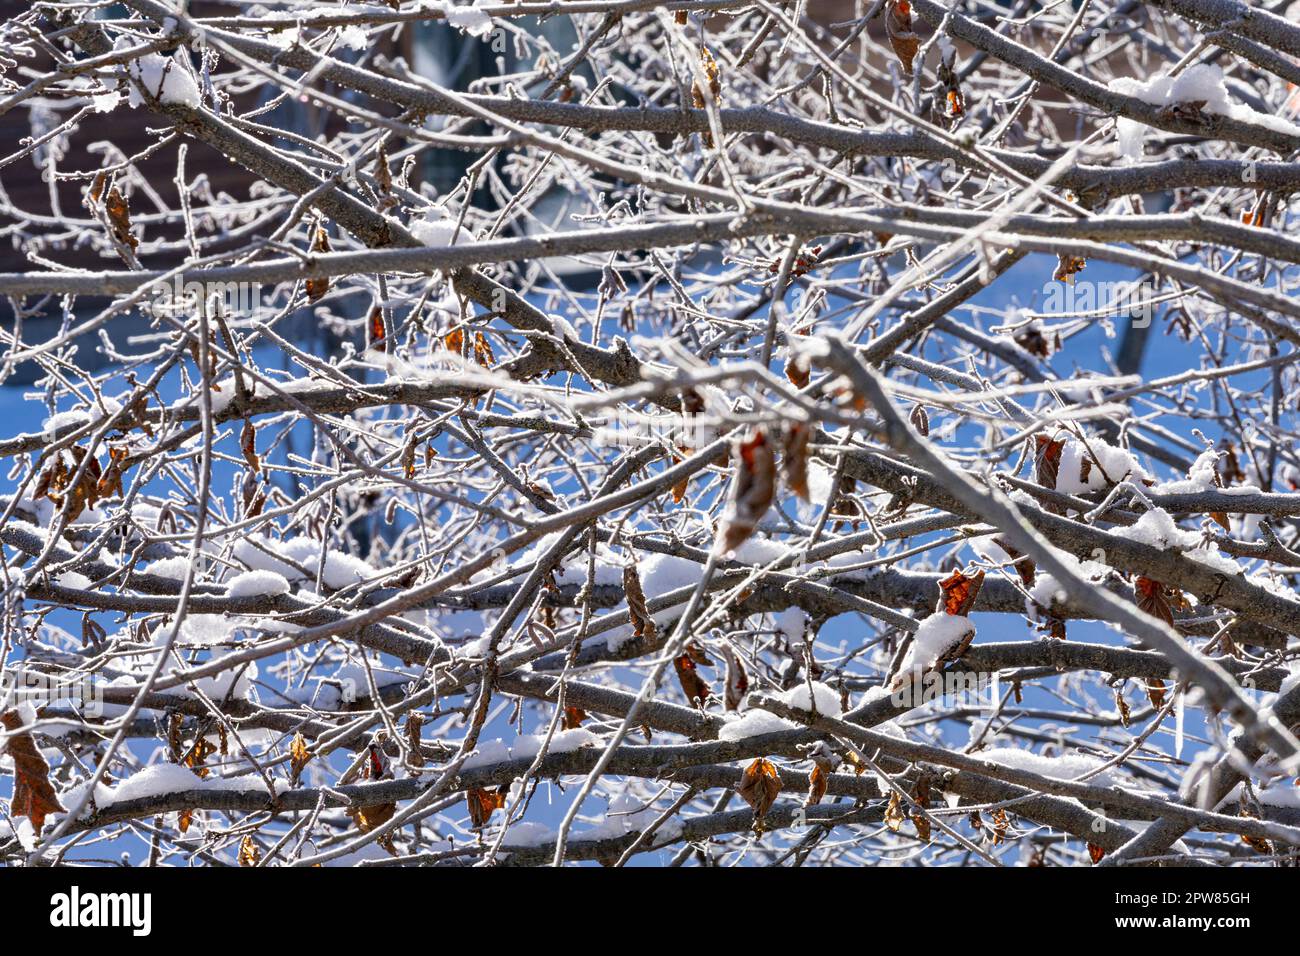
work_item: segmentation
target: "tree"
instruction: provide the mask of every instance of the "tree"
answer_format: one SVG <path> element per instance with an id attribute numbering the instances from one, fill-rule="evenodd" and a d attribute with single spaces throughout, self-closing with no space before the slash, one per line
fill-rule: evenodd
<path id="1" fill-rule="evenodd" d="M 586 0 L 569 3 L 206 4 L 50 2 L 6 21 L 0 116 L 28 132 L 5 146 L 0 215 L 19 261 L 0 277 L 12 317 L 3 331 L 5 381 L 35 381 L 0 444 L 12 466 L 2 505 L 7 813 L 0 817 L 0 857 L 13 865 L 105 856 L 174 864 L 656 864 L 1295 865 L 1300 838 L 1297 393 L 1300 28 L 1294 4 L 1111 0 L 1045 6 L 901 0 L 835 4 Z M 460 181 L 435 182 L 449 155 L 464 157 Z"/>

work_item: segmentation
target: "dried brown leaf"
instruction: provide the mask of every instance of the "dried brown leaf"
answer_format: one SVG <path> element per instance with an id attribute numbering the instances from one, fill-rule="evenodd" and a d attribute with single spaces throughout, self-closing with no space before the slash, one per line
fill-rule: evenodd
<path id="1" fill-rule="evenodd" d="M 0 721 L 8 735 L 4 742 L 3 752 L 9 757 L 13 767 L 14 780 L 10 805 L 10 817 L 28 817 L 36 833 L 40 834 L 48 814 L 65 812 L 49 779 L 50 767 L 30 732 L 14 733 L 24 724 L 17 710 L 9 710 L 0 715 Z"/>

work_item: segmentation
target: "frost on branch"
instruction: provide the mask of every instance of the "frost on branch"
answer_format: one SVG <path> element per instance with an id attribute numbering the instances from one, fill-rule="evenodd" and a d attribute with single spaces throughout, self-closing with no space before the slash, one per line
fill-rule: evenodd
<path id="1" fill-rule="evenodd" d="M 107 851 L 155 868 L 538 865 L 1116 867 L 1144 862 L 1280 869 L 1296 860 L 1300 692 L 1300 375 L 1298 7 L 1257 4 L 1230 21 L 1219 2 L 1043 4 L 712 4 L 415 2 L 176 4 L 9 4 L 1 24 L 0 302 L 0 614 L 0 866 L 101 865 Z"/>

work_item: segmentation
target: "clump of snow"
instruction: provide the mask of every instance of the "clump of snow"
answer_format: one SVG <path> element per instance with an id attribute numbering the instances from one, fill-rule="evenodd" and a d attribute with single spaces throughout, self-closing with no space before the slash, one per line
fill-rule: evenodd
<path id="1" fill-rule="evenodd" d="M 806 624 L 808 617 L 805 611 L 796 605 L 791 607 L 771 614 L 775 629 L 792 642 L 802 642 L 805 637 Z"/>
<path id="2" fill-rule="evenodd" d="M 1285 600 L 1292 601 L 1300 600 L 1294 590 L 1284 583 L 1285 579 L 1267 571 L 1260 571 L 1244 575 L 1247 582 Z"/>
<path id="3" fill-rule="evenodd" d="M 1170 108 L 1176 105 L 1200 103 L 1200 112 L 1228 117 L 1238 121 L 1264 127 L 1275 132 L 1300 137 L 1300 127 L 1282 117 L 1258 112 L 1251 108 L 1231 101 L 1221 67 L 1211 64 L 1198 64 L 1190 67 L 1175 77 L 1162 74 L 1147 81 L 1124 77 L 1111 81 L 1109 86 L 1113 91 L 1137 98 L 1155 107 Z M 1119 154 L 1135 161 L 1141 159 L 1147 127 L 1143 123 L 1120 117 L 1116 125 Z"/>
<path id="4" fill-rule="evenodd" d="M 341 685 L 344 704 L 357 699 L 370 697 L 370 677 L 381 692 L 386 687 L 405 682 L 410 680 L 410 675 L 398 670 L 387 669 L 375 664 L 370 665 L 368 678 L 366 666 L 359 662 L 343 664 L 326 680 Z"/>
<path id="5" fill-rule="evenodd" d="M 728 720 L 719 730 L 717 739 L 725 741 L 740 741 L 759 735 L 797 729 L 797 725 L 768 711 L 753 709 L 745 712 L 742 716 Z"/>
<path id="6" fill-rule="evenodd" d="M 1128 527 L 1123 535 L 1130 540 L 1164 549 L 1188 549 L 1196 546 L 1201 539 L 1196 533 L 1180 528 L 1167 512 L 1159 508 L 1154 508 L 1143 514 L 1136 523 Z"/>
<path id="7" fill-rule="evenodd" d="M 976 632 L 974 624 L 966 617 L 938 612 L 921 621 L 914 635 L 912 644 L 900 668 L 900 677 L 911 673 L 922 673 L 932 668 L 941 657 Z"/>
<path id="8" fill-rule="evenodd" d="M 289 582 L 284 576 L 273 571 L 259 569 L 242 573 L 234 577 L 227 585 L 227 594 L 231 597 L 273 596 L 287 594 L 290 590 Z"/>
<path id="9" fill-rule="evenodd" d="M 446 17 L 448 24 L 474 37 L 484 37 L 493 30 L 493 22 L 490 16 L 482 10 L 483 0 L 475 0 L 473 5 L 461 5 L 450 3 L 446 5 Z"/>
<path id="10" fill-rule="evenodd" d="M 836 716 L 842 713 L 841 698 L 838 692 L 824 683 L 813 682 L 811 700 L 807 682 L 802 682 L 780 695 L 780 699 L 791 707 L 807 711 L 813 710 L 812 701 L 816 704 L 816 712 L 821 715 Z"/>
<path id="11" fill-rule="evenodd" d="M 210 645 L 230 641 L 241 623 L 239 619 L 220 614 L 187 614 L 182 622 L 178 636 L 181 641 L 188 644 Z M 155 641 L 161 640 L 166 634 L 166 628 L 159 628 L 155 633 Z"/>
<path id="12" fill-rule="evenodd" d="M 179 764 L 161 763 L 149 766 L 125 779 L 116 786 L 112 793 L 112 802 L 118 802 L 155 797 L 164 794 L 200 789 L 202 782 L 190 769 Z"/>
<path id="13" fill-rule="evenodd" d="M 257 535 L 237 540 L 233 545 L 232 556 L 251 570 L 273 571 L 291 581 L 304 579 L 304 570 L 308 579 L 314 582 L 321 559 L 322 543 L 309 537 L 300 536 L 280 541 Z M 368 564 L 357 557 L 330 549 L 326 551 L 322 579 L 326 587 L 336 590 L 357 584 L 377 576 L 378 572 Z"/>
<path id="14" fill-rule="evenodd" d="M 130 775 L 111 788 L 101 783 L 96 787 L 94 800 L 95 806 L 102 810 L 124 802 L 158 797 L 163 795 L 200 790 L 246 792 L 252 790 L 263 792 L 267 790 L 266 782 L 257 776 L 232 777 L 224 778 L 213 776 L 201 779 L 187 767 L 171 763 L 157 763 L 146 767 Z M 74 806 L 86 789 L 84 783 L 61 795 L 61 801 L 68 807 Z"/>
<path id="15" fill-rule="evenodd" d="M 463 769 L 495 764 L 509 760 L 532 759 L 539 753 L 546 740 L 546 735 L 521 735 L 508 742 L 500 738 L 479 742 L 476 752 L 465 761 Z M 583 728 L 558 731 L 552 735 L 547 750 L 548 754 L 568 753 L 587 746 L 596 746 L 600 741 L 595 734 Z"/>
<path id="16" fill-rule="evenodd" d="M 146 54 L 130 61 L 126 66 L 128 74 L 135 83 L 130 89 L 130 105 L 134 108 L 144 104 L 145 100 L 140 93 L 141 88 L 151 97 L 165 104 L 176 104 L 198 109 L 201 102 L 199 87 L 185 55 L 179 50 L 170 56 L 153 53 Z M 133 44 L 130 39 L 123 37 L 118 40 L 115 49 L 127 49 Z"/>
<path id="17" fill-rule="evenodd" d="M 144 573 L 172 580 L 183 581 L 190 566 L 190 561 L 185 555 L 157 560 L 149 563 L 142 569 Z"/>
<path id="18" fill-rule="evenodd" d="M 1056 604 L 1063 604 L 1069 600 L 1069 594 L 1065 586 L 1052 575 L 1040 572 L 1037 576 L 1026 601 L 1027 613 L 1032 620 L 1038 620 L 1040 609 L 1049 610 Z M 1105 564 L 1089 560 L 1080 560 L 1065 552 L 1057 552 L 1057 557 L 1091 584 L 1095 584 L 1105 579 L 1109 571 Z"/>
<path id="19" fill-rule="evenodd" d="M 1294 785 L 1292 777 L 1282 777 L 1267 783 L 1259 782 L 1252 783 L 1252 793 L 1260 804 L 1292 810 L 1300 810 L 1300 787 Z M 1216 809 L 1227 809 L 1238 804 L 1241 798 L 1243 785 L 1239 783 L 1225 796 Z"/>
<path id="20" fill-rule="evenodd" d="M 1046 756 L 1023 749 L 1004 747 L 979 752 L 974 756 L 1003 766 L 1027 771 L 1058 780 L 1073 780 L 1100 767 L 1104 761 L 1081 754 L 1069 754 L 1057 756 Z M 1107 770 L 1089 779 L 1086 783 L 1101 786 L 1108 786 L 1117 783 L 1111 771 Z"/>
<path id="21" fill-rule="evenodd" d="M 1124 536 L 1130 540 L 1164 549 L 1183 552 L 1185 556 L 1225 574 L 1234 575 L 1241 573 L 1241 568 L 1234 560 L 1220 552 L 1216 545 L 1210 544 L 1201 548 L 1202 538 L 1198 533 L 1180 528 L 1167 512 L 1158 507 L 1144 513 L 1138 521 L 1124 530 Z"/>
<path id="22" fill-rule="evenodd" d="M 446 216 L 439 210 L 431 210 L 422 219 L 413 220 L 409 226 L 409 230 L 416 240 L 428 247 L 439 248 L 449 247 L 475 238 L 462 222 L 458 229 L 457 220 Z"/>
<path id="23" fill-rule="evenodd" d="M 369 44 L 368 38 L 365 30 L 354 24 L 343 26 L 339 31 L 339 41 L 342 46 L 356 50 L 365 50 Z"/>
<path id="24" fill-rule="evenodd" d="M 793 550 L 787 545 L 764 537 L 750 537 L 734 550 L 734 559 L 742 563 L 754 565 L 768 565 L 785 557 Z"/>
<path id="25" fill-rule="evenodd" d="M 1257 485 L 1245 484 L 1229 488 L 1219 488 L 1218 475 L 1219 452 L 1213 449 L 1208 449 L 1201 453 L 1191 467 L 1187 479 L 1157 483 L 1151 490 L 1160 494 L 1186 494 L 1212 491 L 1222 494 L 1257 494 L 1260 490 Z M 1258 515 L 1244 516 L 1253 520 L 1252 530 L 1257 530 Z"/>
<path id="26" fill-rule="evenodd" d="M 194 682 L 198 690 L 214 701 L 218 702 L 228 699 L 248 699 L 251 693 L 253 683 L 258 677 L 258 666 L 253 662 L 246 669 L 234 668 L 218 674 L 201 678 Z M 189 694 L 188 686 L 175 689 L 177 693 Z"/>
<path id="27" fill-rule="evenodd" d="M 115 109 L 120 103 L 122 98 L 120 93 L 116 91 L 111 91 L 101 94 L 95 94 L 91 96 L 91 101 L 94 111 L 98 113 L 108 113 Z"/>
<path id="28" fill-rule="evenodd" d="M 1286 678 L 1282 682 L 1277 693 L 1278 698 L 1283 697 L 1300 687 L 1300 667 L 1293 667 L 1292 673 Z"/>
<path id="29" fill-rule="evenodd" d="M 60 574 L 56 577 L 56 582 L 59 586 L 84 590 L 88 590 L 92 588 L 92 582 L 90 578 L 81 573 L 73 571 L 68 571 Z"/>
<path id="30" fill-rule="evenodd" d="M 114 799 L 114 790 L 101 781 L 96 784 L 92 798 L 87 804 L 80 815 L 80 819 L 88 819 L 94 812 L 96 808 L 101 808 L 111 805 Z M 88 783 L 82 782 L 59 794 L 59 802 L 70 812 L 78 805 L 88 789 Z"/>
<path id="31" fill-rule="evenodd" d="M 1089 437 L 1084 441 L 1072 438 L 1066 441 L 1061 453 L 1056 490 L 1069 495 L 1104 489 L 1127 479 L 1137 481 L 1148 479 L 1149 475 L 1129 452 L 1094 437 Z"/>
<path id="32" fill-rule="evenodd" d="M 996 534 L 990 534 L 969 539 L 968 544 L 976 556 L 992 563 L 1018 572 L 1018 568 L 1032 563 L 1032 559 L 1024 555 L 1017 559 L 1013 559 L 1011 555 L 998 543 Z"/>
<path id="33" fill-rule="evenodd" d="M 809 507 L 818 508 L 829 500 L 833 489 L 834 473 L 818 461 L 814 460 L 809 462 L 808 473 L 808 484 L 810 500 Z"/>
<path id="34" fill-rule="evenodd" d="M 623 578 L 623 558 L 602 545 L 597 544 L 593 583 L 597 586 L 608 585 L 621 585 Z M 585 548 L 572 553 L 556 570 L 557 581 L 562 585 L 585 585 L 587 581 L 588 554 Z M 559 531 L 544 536 L 528 548 L 521 552 L 513 567 L 517 569 L 531 569 L 556 542 L 561 535 Z"/>
<path id="35" fill-rule="evenodd" d="M 272 30 L 266 34 L 266 41 L 283 49 L 289 49 L 301 42 L 301 29 L 297 26 L 289 28 Z"/>
<path id="36" fill-rule="evenodd" d="M 571 836 L 575 839 L 592 840 L 616 838 L 643 831 L 657 819 L 659 812 L 652 804 L 646 804 L 626 792 L 610 800 L 606 816 L 600 823 L 586 830 L 576 832 Z M 675 819 L 667 821 L 656 830 L 655 841 L 670 841 L 680 832 L 681 822 Z"/>
<path id="37" fill-rule="evenodd" d="M 61 429 L 83 426 L 90 422 L 90 415 L 83 409 L 76 409 L 68 411 L 60 412 L 46 418 L 43 423 L 43 434 L 48 438 L 53 438 Z"/>
<path id="38" fill-rule="evenodd" d="M 503 847 L 526 848 L 531 848 L 555 842 L 558 836 L 557 831 L 543 824 L 529 821 L 520 821 L 510 825 L 503 842 Z"/>
<path id="39" fill-rule="evenodd" d="M 1178 481 L 1162 482 L 1153 487 L 1153 491 L 1166 494 L 1195 493 L 1217 489 L 1217 467 L 1218 453 L 1211 448 L 1201 453 L 1192 465 L 1187 479 Z"/>
<path id="40" fill-rule="evenodd" d="M 546 752 L 552 754 L 573 752 L 586 746 L 593 746 L 599 743 L 599 738 L 589 730 L 582 728 L 558 731 L 551 736 Z M 546 742 L 546 735 L 521 735 L 511 742 L 510 751 L 512 759 L 529 758 L 535 757 Z"/>

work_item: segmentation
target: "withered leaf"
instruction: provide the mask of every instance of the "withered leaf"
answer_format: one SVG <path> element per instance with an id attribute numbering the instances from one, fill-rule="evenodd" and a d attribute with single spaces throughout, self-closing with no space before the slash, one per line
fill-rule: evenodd
<path id="1" fill-rule="evenodd" d="M 464 353 L 465 334 L 463 327 L 458 326 L 447 333 L 443 337 L 443 345 L 446 350 L 454 354 L 461 355 Z"/>
<path id="2" fill-rule="evenodd" d="M 969 576 L 958 570 L 940 582 L 941 597 L 937 611 L 956 616 L 968 616 L 982 586 L 986 572 L 980 569 L 975 575 Z"/>
<path id="3" fill-rule="evenodd" d="M 911 820 L 917 832 L 918 837 L 926 843 L 930 842 L 931 838 L 931 830 L 930 819 L 922 813 L 918 812 L 911 815 Z"/>
<path id="4" fill-rule="evenodd" d="M 637 569 L 634 564 L 627 564 L 623 570 L 623 581 L 625 594 L 628 602 L 629 614 L 634 630 L 634 636 L 652 642 L 657 639 L 657 629 L 654 621 L 649 612 Z"/>
<path id="5" fill-rule="evenodd" d="M 308 749 L 303 733 L 299 732 L 294 735 L 290 747 L 290 762 L 292 786 L 296 787 L 300 784 L 301 773 L 311 759 L 311 755 Z"/>
<path id="6" fill-rule="evenodd" d="M 241 452 L 249 466 L 251 472 L 257 472 L 262 465 L 256 451 L 256 431 L 250 419 L 245 419 L 241 431 L 240 442 Z"/>
<path id="7" fill-rule="evenodd" d="M 474 340 L 474 357 L 476 362 L 480 365 L 486 368 L 490 368 L 495 362 L 494 354 L 489 341 L 482 332 L 476 330 Z"/>
<path id="8" fill-rule="evenodd" d="M 490 790 L 479 788 L 473 788 L 467 791 L 466 798 L 471 824 L 475 828 L 480 828 L 486 824 L 495 810 L 505 808 L 505 793 L 502 789 Z"/>
<path id="9" fill-rule="evenodd" d="M 946 90 L 946 100 L 949 116 L 953 118 L 957 118 L 963 115 L 965 111 L 965 97 L 963 92 L 958 88 L 955 88 Z"/>
<path id="10" fill-rule="evenodd" d="M 329 277 L 318 277 L 305 280 L 305 288 L 308 300 L 312 303 L 316 302 L 328 292 L 331 284 Z M 313 253 L 331 251 L 329 240 L 323 224 L 317 223 L 311 249 Z"/>
<path id="11" fill-rule="evenodd" d="M 55 455 L 54 459 L 39 479 L 33 493 L 34 498 L 46 497 L 60 509 L 68 499 L 68 521 L 74 521 L 89 506 L 93 506 L 99 496 L 99 483 L 103 473 L 98 462 L 93 456 L 88 459 L 86 450 L 79 446 L 74 446 Z"/>
<path id="12" fill-rule="evenodd" d="M 814 763 L 809 778 L 809 791 L 805 801 L 805 806 L 811 806 L 819 803 L 827 791 L 830 775 L 841 760 L 824 741 L 816 741 L 807 751 L 809 759 Z"/>
<path id="13" fill-rule="evenodd" d="M 1242 471 L 1235 448 L 1232 442 L 1224 440 L 1220 445 L 1221 454 L 1216 466 L 1216 471 L 1222 487 L 1228 487 L 1235 481 L 1244 482 L 1248 476 Z"/>
<path id="14" fill-rule="evenodd" d="M 1005 810 L 999 809 L 992 813 L 993 820 L 992 829 L 992 842 L 996 845 L 1005 841 L 1010 827 L 1010 820 Z"/>
<path id="15" fill-rule="evenodd" d="M 1040 327 L 1036 324 L 1032 324 L 1019 331 L 1013 338 L 1016 343 L 1031 354 L 1047 359 L 1051 353 L 1051 345 Z"/>
<path id="16" fill-rule="evenodd" d="M 805 801 L 805 806 L 812 806 L 818 804 L 826 793 L 829 781 L 829 772 L 819 764 L 814 764 L 809 777 L 809 791 Z"/>
<path id="17" fill-rule="evenodd" d="M 896 790 L 892 792 L 884 814 L 884 821 L 889 829 L 895 833 L 899 831 L 907 816 L 903 809 L 900 793 Z"/>
<path id="18" fill-rule="evenodd" d="M 423 750 L 421 732 L 424 721 L 424 715 L 417 710 L 412 710 L 407 713 L 404 727 L 408 751 L 407 760 L 412 767 L 421 768 L 426 764 Z"/>
<path id="19" fill-rule="evenodd" d="M 207 757 L 217 752 L 218 746 L 210 741 L 201 731 L 196 737 L 192 745 L 182 758 L 181 763 L 192 770 L 200 778 L 206 778 L 210 772 L 204 764 Z"/>
<path id="20" fill-rule="evenodd" d="M 362 833 L 368 833 L 384 825 L 394 816 L 397 803 L 393 802 L 345 809 L 347 814 Z M 376 839 L 377 843 L 391 854 L 396 855 L 393 843 L 393 834 L 389 832 Z"/>
<path id="21" fill-rule="evenodd" d="M 1065 444 L 1064 440 L 1056 440 L 1043 435 L 1036 435 L 1035 479 L 1039 485 L 1052 490 L 1056 490 L 1062 453 Z"/>
<path id="22" fill-rule="evenodd" d="M 682 654 L 674 659 L 674 668 L 683 691 L 688 701 L 693 704 L 697 702 L 701 705 L 709 698 L 710 688 L 707 682 L 699 675 L 696 663 L 689 654 Z"/>
<path id="23" fill-rule="evenodd" d="M 262 854 L 260 848 L 250 834 L 246 834 L 241 841 L 238 856 L 238 862 L 241 867 L 255 867 L 260 862 Z"/>
<path id="24" fill-rule="evenodd" d="M 928 436 L 930 431 L 929 417 L 924 406 L 917 404 L 913 409 L 909 417 L 909 421 L 921 436 Z"/>
<path id="25" fill-rule="evenodd" d="M 93 646 L 98 650 L 102 647 L 107 637 L 106 629 L 91 617 L 88 611 L 82 618 L 82 648 Z"/>
<path id="26" fill-rule="evenodd" d="M 728 647 L 724 649 L 726 660 L 725 695 L 724 699 L 727 711 L 733 711 L 737 710 L 747 694 L 749 681 L 742 662 L 736 653 Z"/>
<path id="27" fill-rule="evenodd" d="M 406 479 L 413 479 L 416 473 L 416 449 L 419 442 L 419 434 L 412 433 L 404 446 L 400 459 L 403 474 Z"/>
<path id="28" fill-rule="evenodd" d="M 381 141 L 378 148 L 374 166 L 374 175 L 382 197 L 381 208 L 388 208 L 395 204 L 396 200 L 392 198 L 392 177 L 389 165 L 389 159 L 386 149 L 385 143 Z"/>
<path id="29" fill-rule="evenodd" d="M 806 275 L 818 262 L 822 247 L 818 245 L 807 249 L 801 249 L 796 255 L 791 265 L 789 276 L 797 278 Z M 768 271 L 773 274 L 779 274 L 783 257 L 779 257 L 770 263 Z M 799 331 L 794 334 L 807 335 L 807 329 Z"/>
<path id="30" fill-rule="evenodd" d="M 1270 856 L 1273 852 L 1273 848 L 1269 841 L 1258 837 L 1242 834 L 1241 837 L 1242 842 L 1249 846 L 1258 853 Z"/>
<path id="31" fill-rule="evenodd" d="M 910 5 L 906 0 L 891 0 L 886 17 L 886 32 L 890 43 L 905 73 L 910 76 L 913 74 L 913 63 L 919 47 L 919 38 L 912 28 Z"/>
<path id="32" fill-rule="evenodd" d="M 705 78 L 708 83 L 708 93 L 717 105 L 723 102 L 723 84 L 722 73 L 718 68 L 718 61 L 714 60 L 714 56 L 708 47 L 703 46 L 699 48 L 699 64 L 705 73 Z"/>
<path id="33" fill-rule="evenodd" d="M 679 504 L 684 500 L 689 484 L 689 476 L 685 476 L 673 484 L 671 491 L 673 498 L 674 504 Z M 674 465 L 680 464 L 684 459 L 674 454 L 672 460 Z M 688 453 L 688 449 L 682 448 L 683 453 Z"/>
<path id="34" fill-rule="evenodd" d="M 721 101 L 721 87 L 720 76 L 717 64 L 707 46 L 702 45 L 700 53 L 700 65 L 709 89 L 709 94 L 707 98 L 698 81 L 692 83 L 692 96 L 693 106 L 697 109 L 704 109 L 710 101 L 719 105 Z M 714 139 L 710 129 L 706 129 L 700 134 L 706 147 L 714 148 Z"/>
<path id="35" fill-rule="evenodd" d="M 109 461 L 97 483 L 95 496 L 97 500 L 116 496 L 120 497 L 123 493 L 123 471 L 129 456 L 129 449 L 123 446 L 119 447 L 109 446 Z"/>
<path id="36" fill-rule="evenodd" d="M 386 331 L 382 308 L 378 306 L 373 306 L 368 316 L 368 331 L 370 342 L 370 348 L 380 352 L 388 351 Z"/>
<path id="37" fill-rule="evenodd" d="M 811 434 L 811 427 L 806 423 L 791 423 L 784 432 L 782 466 L 784 483 L 804 501 L 811 500 L 808 482 L 808 445 Z"/>
<path id="38" fill-rule="evenodd" d="M 1152 616 L 1160 619 L 1172 627 L 1173 623 L 1173 617 L 1171 605 L 1165 594 L 1165 589 L 1162 583 L 1153 579 L 1140 575 L 1135 581 L 1135 592 L 1139 609 Z"/>
<path id="39" fill-rule="evenodd" d="M 1100 862 L 1106 853 L 1105 849 L 1098 845 L 1092 843 L 1088 843 L 1087 848 L 1091 862 L 1095 865 Z"/>
<path id="40" fill-rule="evenodd" d="M 736 792 L 754 809 L 754 828 L 758 829 L 767 813 L 781 791 L 781 782 L 779 774 L 774 765 L 767 758 L 758 758 L 746 768 Z"/>
<path id="41" fill-rule="evenodd" d="M 788 380 L 799 389 L 803 389 L 808 386 L 810 379 L 810 366 L 802 358 L 795 356 L 786 359 L 784 366 L 784 373 Z"/>
<path id="42" fill-rule="evenodd" d="M 129 204 L 127 200 L 117 188 L 113 187 L 109 192 L 104 202 L 104 209 L 110 225 L 114 239 L 123 246 L 134 251 L 138 246 L 138 241 L 131 231 Z"/>
<path id="43" fill-rule="evenodd" d="M 1052 277 L 1057 281 L 1073 283 L 1074 277 L 1085 268 L 1087 259 L 1066 254 L 1058 254 L 1058 265 Z"/>
<path id="44" fill-rule="evenodd" d="M 1164 682 L 1157 678 L 1153 678 L 1146 681 L 1146 689 L 1148 698 L 1153 708 L 1158 710 L 1164 706 L 1166 698 L 1166 686 Z"/>
<path id="45" fill-rule="evenodd" d="M 713 663 L 703 646 L 693 640 L 688 642 L 683 649 L 686 655 L 696 664 L 700 666 L 712 667 Z"/>
<path id="46" fill-rule="evenodd" d="M 569 730 L 580 727 L 588 715 L 583 709 L 572 706 L 566 706 L 562 719 L 562 729 Z"/>
<path id="47" fill-rule="evenodd" d="M 43 828 L 47 815 L 65 811 L 49 779 L 50 768 L 30 732 L 14 733 L 24 724 L 18 710 L 9 710 L 0 715 L 0 722 L 8 733 L 3 749 L 12 762 L 14 779 L 9 815 L 16 818 L 22 816 L 29 818 L 35 831 L 39 834 Z"/>
<path id="48" fill-rule="evenodd" d="M 87 193 L 88 205 L 92 205 L 99 202 L 107 182 L 108 177 L 106 171 L 100 171 L 95 176 Z"/>
<path id="49" fill-rule="evenodd" d="M 737 472 L 732 484 L 727 510 L 720 525 L 718 547 L 722 554 L 731 555 L 753 532 L 758 522 L 771 506 L 775 492 L 775 458 L 765 432 L 757 428 L 750 436 L 737 442 L 734 456 L 738 462 Z"/>

